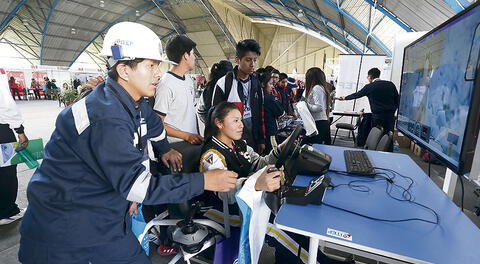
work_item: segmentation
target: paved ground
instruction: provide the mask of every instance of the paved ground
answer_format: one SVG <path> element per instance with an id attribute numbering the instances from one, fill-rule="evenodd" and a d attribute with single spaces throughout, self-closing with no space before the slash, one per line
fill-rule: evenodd
<path id="1" fill-rule="evenodd" d="M 19 102 L 17 101 L 25 121 L 26 133 L 30 139 L 42 138 L 46 143 L 54 129 L 56 116 L 64 107 L 58 107 L 58 102 L 41 100 L 42 101 Z M 17 255 L 20 236 L 18 230 L 21 221 L 5 226 L 0 226 L 0 264 L 18 264 Z M 26 187 L 34 171 L 29 169 L 22 163 L 18 168 L 19 189 L 17 203 L 23 208 L 27 206 L 26 191 Z M 477 198 L 472 194 L 475 186 L 466 180 L 465 189 L 465 212 L 476 225 L 480 227 L 480 219 L 471 212 L 478 203 Z M 445 167 L 433 164 L 431 170 L 432 180 L 441 187 L 443 183 L 443 176 L 445 172 Z M 274 249 L 270 248 L 267 245 L 262 252 L 260 263 L 273 263 Z M 408 149 L 401 149 L 402 153 L 409 154 L 426 172 L 428 169 L 428 164 L 422 161 L 411 153 Z M 352 141 L 345 138 L 337 138 L 336 145 L 349 146 L 353 146 Z M 163 258 L 153 253 L 152 263 L 168 263 L 168 258 Z M 459 206 L 460 196 L 460 188 L 458 187 L 453 201 Z M 330 250 L 326 253 L 342 254 L 340 253 Z M 371 263 L 371 261 L 365 260 L 361 262 Z"/>

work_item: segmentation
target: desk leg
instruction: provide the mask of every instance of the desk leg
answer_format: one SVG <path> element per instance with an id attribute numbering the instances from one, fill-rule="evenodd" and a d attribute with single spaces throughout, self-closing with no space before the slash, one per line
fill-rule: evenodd
<path id="1" fill-rule="evenodd" d="M 319 239 L 318 239 L 311 237 L 310 236 L 309 247 L 309 255 L 308 264 L 316 264 L 317 262 L 317 255 L 319 243 Z"/>

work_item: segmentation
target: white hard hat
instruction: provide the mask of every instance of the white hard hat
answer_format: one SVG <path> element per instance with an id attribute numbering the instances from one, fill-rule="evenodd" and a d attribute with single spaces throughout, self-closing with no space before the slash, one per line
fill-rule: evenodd
<path id="1" fill-rule="evenodd" d="M 121 60 L 133 60 L 139 58 L 157 60 L 173 64 L 177 64 L 167 59 L 163 49 L 162 44 L 158 36 L 150 29 L 142 24 L 131 22 L 121 22 L 114 25 L 110 28 L 105 36 L 101 53 L 101 55 L 108 57 L 114 62 Z"/>

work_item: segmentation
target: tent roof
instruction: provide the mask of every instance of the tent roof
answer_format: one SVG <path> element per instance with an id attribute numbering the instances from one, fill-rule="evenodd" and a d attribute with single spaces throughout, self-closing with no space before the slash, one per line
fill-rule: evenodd
<path id="1" fill-rule="evenodd" d="M 136 21 L 149 27 L 165 40 L 176 32 L 187 34 L 198 43 L 199 66 L 203 68 L 222 58 L 233 58 L 235 41 L 208 0 L 84 0 L 6 0 L 0 7 L 0 41 L 12 45 L 26 58 L 46 65 L 71 66 L 84 51 L 98 64 L 104 64 L 104 59 L 98 55 L 103 40 L 103 36 L 110 26 L 120 21 Z M 430 0 L 426 1 L 410 0 L 302 0 L 227 0 L 223 2 L 255 21 L 271 22 L 312 30 L 329 39 L 351 53 L 370 53 L 391 55 L 394 36 L 402 32 L 431 30 L 472 3 L 475 0 Z"/>

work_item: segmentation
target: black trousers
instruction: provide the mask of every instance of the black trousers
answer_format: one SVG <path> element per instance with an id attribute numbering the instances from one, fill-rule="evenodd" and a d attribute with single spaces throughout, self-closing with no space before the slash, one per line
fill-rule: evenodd
<path id="1" fill-rule="evenodd" d="M 394 113 L 384 113 L 380 114 L 372 114 L 372 123 L 373 127 L 378 126 L 382 127 L 385 134 L 391 131 L 393 132 L 394 130 L 395 120 Z"/>
<path id="2" fill-rule="evenodd" d="M 12 93 L 12 97 L 16 97 L 14 96 L 17 95 L 18 99 L 21 100 L 21 95 L 20 97 L 19 89 L 15 88 L 11 88 Z"/>
<path id="3" fill-rule="evenodd" d="M 383 128 L 383 133 L 385 134 L 389 132 L 393 133 L 395 124 L 395 121 L 394 112 L 386 112 L 388 113 L 377 114 L 373 114 L 372 117 L 372 127 L 379 126 Z M 390 145 L 386 151 L 393 152 L 393 140 Z"/>
<path id="4" fill-rule="evenodd" d="M 372 114 L 370 113 L 364 113 L 361 122 L 358 127 L 357 132 L 356 145 L 359 147 L 364 147 L 367 138 L 372 128 Z"/>
<path id="5" fill-rule="evenodd" d="M 37 89 L 33 89 L 34 94 L 36 99 L 41 99 L 40 92 L 39 91 L 41 90 Z"/>
<path id="6" fill-rule="evenodd" d="M 311 137 L 309 137 L 306 141 L 307 143 L 314 144 L 320 144 L 331 145 L 330 123 L 330 122 L 330 120 L 319 120 L 315 122 L 318 133 L 318 135 Z"/>
<path id="7" fill-rule="evenodd" d="M 19 213 L 19 208 L 15 202 L 17 197 L 18 186 L 18 182 L 16 169 L 17 165 L 13 165 L 15 166 L 0 167 L 0 219 L 9 217 L 15 215 Z M 8 124 L 0 124 L 0 144 L 4 143 L 8 143 L 16 141 L 15 135 L 11 129 L 10 129 Z"/>

